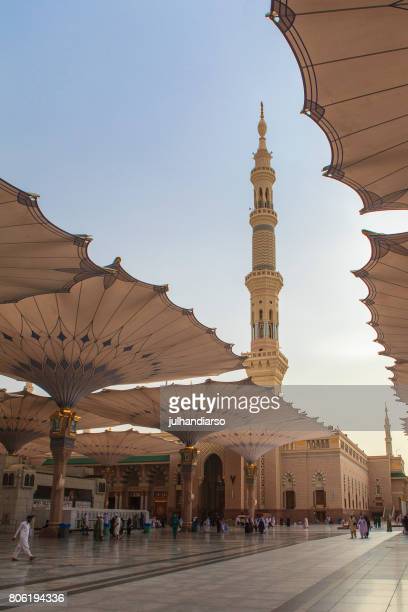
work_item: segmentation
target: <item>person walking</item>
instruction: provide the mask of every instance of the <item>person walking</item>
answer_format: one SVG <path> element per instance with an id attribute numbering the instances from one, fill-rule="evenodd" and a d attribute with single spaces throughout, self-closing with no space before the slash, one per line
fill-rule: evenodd
<path id="1" fill-rule="evenodd" d="M 303 527 L 304 529 L 308 529 L 309 527 L 309 522 L 307 517 L 305 517 L 303 523 Z"/>
<path id="2" fill-rule="evenodd" d="M 356 539 L 356 526 L 357 526 L 355 518 L 354 515 L 350 516 L 349 525 L 349 526 L 351 537 L 351 539 Z"/>
<path id="3" fill-rule="evenodd" d="M 129 517 L 127 520 L 126 526 L 127 536 L 129 536 L 131 535 L 132 527 L 132 519 Z"/>
<path id="4" fill-rule="evenodd" d="M 173 538 L 176 539 L 177 535 L 180 525 L 180 520 L 177 514 L 175 513 L 174 512 L 172 519 L 172 530 Z"/>
<path id="5" fill-rule="evenodd" d="M 28 557 L 31 562 L 34 558 L 30 550 L 29 543 L 29 539 L 32 532 L 32 519 L 35 517 L 32 515 L 27 515 L 26 520 L 21 522 L 13 538 L 15 541 L 18 537 L 18 542 L 12 557 L 12 561 L 17 561 L 20 552 L 24 552 Z"/>
<path id="6" fill-rule="evenodd" d="M 114 528 L 114 532 L 113 534 L 115 539 L 118 540 L 119 540 L 121 531 L 122 521 L 120 516 L 116 514 L 115 519 Z"/>
<path id="7" fill-rule="evenodd" d="M 361 539 L 363 539 L 367 537 L 367 535 L 368 529 L 366 520 L 364 516 L 360 515 L 357 525 L 358 528 L 360 533 Z"/>
<path id="8" fill-rule="evenodd" d="M 98 515 L 95 521 L 94 528 L 94 540 L 98 541 L 102 541 L 103 540 L 104 530 L 104 525 L 102 515 L 98 514 Z"/>
<path id="9" fill-rule="evenodd" d="M 86 512 L 84 512 L 81 517 L 81 534 L 84 535 L 89 535 L 89 522 L 88 517 Z"/>
<path id="10" fill-rule="evenodd" d="M 103 527 L 104 537 L 109 535 L 110 529 L 110 521 L 108 512 L 105 511 L 103 514 Z"/>
<path id="11" fill-rule="evenodd" d="M 367 539 L 369 536 L 370 531 L 371 527 L 371 523 L 369 518 L 368 515 L 364 515 L 365 521 L 366 519 L 367 527 L 367 532 L 365 538 Z"/>

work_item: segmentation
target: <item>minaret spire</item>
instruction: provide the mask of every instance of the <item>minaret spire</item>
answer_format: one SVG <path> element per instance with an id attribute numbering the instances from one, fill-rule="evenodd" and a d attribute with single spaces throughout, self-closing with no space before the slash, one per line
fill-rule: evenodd
<path id="1" fill-rule="evenodd" d="M 388 409 L 386 403 L 385 405 L 385 416 L 384 427 L 385 433 L 386 455 L 392 458 L 393 454 L 392 443 L 391 429 L 390 422 L 388 414 Z"/>
<path id="2" fill-rule="evenodd" d="M 283 284 L 282 276 L 276 270 L 275 241 L 275 228 L 277 224 L 277 215 L 273 208 L 272 190 L 275 179 L 275 173 L 271 165 L 272 156 L 266 145 L 267 125 L 264 116 L 264 107 L 261 101 L 260 110 L 260 118 L 258 124 L 259 144 L 258 149 L 254 155 L 255 166 L 251 172 L 251 181 L 253 185 L 253 208 L 250 214 L 250 224 L 253 228 L 252 247 L 252 271 L 246 276 L 245 283 L 251 295 L 251 327 L 252 333 L 251 350 L 244 364 L 250 377 L 255 384 L 267 386 L 280 385 L 288 366 L 287 358 L 280 352 L 278 339 L 279 313 L 278 295 Z"/>

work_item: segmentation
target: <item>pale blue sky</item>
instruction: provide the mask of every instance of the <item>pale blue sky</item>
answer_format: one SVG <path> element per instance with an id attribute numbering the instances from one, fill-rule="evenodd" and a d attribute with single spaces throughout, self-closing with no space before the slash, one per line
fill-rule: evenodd
<path id="1" fill-rule="evenodd" d="M 202 322 L 217 329 L 223 340 L 235 342 L 237 353 L 249 349 L 248 296 L 242 279 L 250 269 L 250 230 L 247 213 L 252 201 L 249 175 L 256 146 L 259 101 L 263 98 L 277 180 L 274 201 L 280 219 L 277 232 L 278 267 L 286 282 L 281 294 L 280 335 L 282 348 L 290 362 L 287 384 L 385 384 L 388 374 L 384 367 L 392 361 L 376 354 L 382 347 L 372 342 L 375 333 L 365 324 L 370 314 L 358 300 L 366 295 L 364 284 L 349 273 L 367 261 L 370 247 L 360 228 L 386 232 L 406 230 L 406 214 L 389 212 L 359 217 L 360 200 L 350 189 L 320 175 L 330 159 L 329 147 L 324 136 L 310 119 L 300 115 L 303 93 L 297 65 L 279 30 L 265 18 L 268 0 L 209 0 L 205 2 L 144 0 L 2 0 L 0 69 L 2 74 L 0 176 L 22 188 L 41 193 L 40 205 L 51 220 L 67 230 L 94 235 L 91 256 L 100 264 L 110 263 L 119 254 L 130 273 L 145 281 L 170 284 L 170 297 L 181 306 L 192 307 Z"/>

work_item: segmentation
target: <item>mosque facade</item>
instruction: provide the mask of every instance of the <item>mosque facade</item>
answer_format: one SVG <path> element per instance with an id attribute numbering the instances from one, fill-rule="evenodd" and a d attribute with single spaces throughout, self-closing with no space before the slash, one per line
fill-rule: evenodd
<path id="1" fill-rule="evenodd" d="M 323 521 L 330 518 L 334 521 L 362 512 L 373 515 L 405 514 L 408 495 L 408 482 L 402 458 L 393 454 L 390 424 L 386 411 L 385 422 L 385 455 L 368 457 L 345 433 L 337 431 L 329 438 L 296 441 L 266 453 L 257 463 L 256 509 L 258 514 L 272 514 L 277 519 Z M 249 216 L 252 233 L 252 270 L 244 279 L 250 295 L 251 351 L 245 355 L 246 372 L 256 384 L 273 387 L 281 385 L 289 363 L 279 347 L 279 293 L 284 282 L 276 267 L 275 229 L 278 219 L 273 204 L 274 171 L 271 165 L 271 155 L 266 146 L 267 127 L 262 106 L 258 125 L 259 145 L 254 157 L 255 164 L 251 174 L 253 190 L 253 206 Z M 68 464 L 65 491 L 65 506 L 83 508 L 126 508 L 132 510 L 146 510 L 153 516 L 168 519 L 172 513 L 182 511 L 182 475 L 180 455 L 170 455 L 130 457 L 112 466 L 104 467 L 87 458 L 72 458 Z M 199 452 L 193 482 L 193 515 L 201 517 L 220 515 L 230 519 L 248 512 L 248 492 L 244 474 L 244 459 L 231 450 L 204 441 L 197 445 Z M 0 459 L 0 526 L 14 526 L 26 513 L 49 506 L 52 481 L 52 459 L 39 466 L 21 458 L 2 455 Z"/>

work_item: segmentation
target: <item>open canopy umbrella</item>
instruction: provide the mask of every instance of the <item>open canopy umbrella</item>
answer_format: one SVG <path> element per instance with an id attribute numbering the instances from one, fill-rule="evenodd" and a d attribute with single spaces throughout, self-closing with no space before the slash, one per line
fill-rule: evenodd
<path id="1" fill-rule="evenodd" d="M 14 454 L 21 450 L 28 443 L 47 436 L 47 451 L 49 451 L 49 440 L 50 418 L 58 409 L 54 400 L 49 397 L 36 395 L 25 389 L 16 393 L 9 393 L 4 390 L 0 390 L 0 441 L 9 453 Z M 77 411 L 81 419 L 81 427 L 88 428 L 106 427 L 121 424 L 107 416 L 100 417 L 86 411 Z"/>
<path id="2" fill-rule="evenodd" d="M 225 426 L 216 431 L 198 426 L 167 429 L 184 444 L 180 449 L 183 487 L 183 520 L 187 527 L 191 524 L 192 512 L 192 482 L 198 454 L 197 443 L 202 440 L 218 443 L 239 453 L 247 462 L 246 471 L 256 470 L 255 464 L 259 457 L 274 448 L 295 440 L 330 436 L 332 430 L 280 398 L 279 409 L 273 410 L 263 410 L 257 413 L 246 410 L 227 410 Z M 105 398 L 107 406 L 114 407 L 115 418 L 133 425 L 160 427 L 160 411 L 164 409 L 165 418 L 161 426 L 165 426 L 168 415 L 166 407 L 169 396 L 179 396 L 183 397 L 205 395 L 230 397 L 235 394 L 243 398 L 265 394 L 274 395 L 274 389 L 265 389 L 252 383 L 248 378 L 240 381 L 226 382 L 208 381 L 192 385 L 176 384 L 150 388 L 141 387 L 125 390 L 109 390 L 91 395 L 77 405 L 82 406 L 84 402 L 95 402 L 99 410 L 99 414 L 103 414 Z M 255 507 L 253 498 L 251 505 L 252 513 Z M 201 412 L 194 412 L 194 416 L 200 416 Z"/>
<path id="3" fill-rule="evenodd" d="M 365 231 L 364 234 L 368 237 L 371 247 L 371 256 L 369 260 L 360 270 L 354 271 L 355 276 L 361 279 L 366 285 L 368 289 L 368 295 L 362 301 L 370 311 L 371 317 L 369 324 L 376 331 L 377 337 L 375 341 L 383 345 L 384 349 L 380 354 L 395 359 L 395 364 L 388 368 L 393 374 L 392 379 L 397 395 L 404 401 L 408 401 L 408 321 L 406 316 L 408 288 L 408 232 L 388 235 Z"/>
<path id="4" fill-rule="evenodd" d="M 178 452 L 181 445 L 176 439 L 169 435 L 149 433 L 150 434 L 143 434 L 131 429 L 123 431 L 107 431 L 100 433 L 85 433 L 77 435 L 76 446 L 76 452 L 82 455 L 92 458 L 102 465 L 107 466 L 112 466 L 132 455 L 144 455 L 167 454 Z"/>
<path id="5" fill-rule="evenodd" d="M 190 310 L 181 308 L 172 303 L 167 296 L 167 286 L 158 286 L 138 281 L 125 272 L 118 259 L 100 275 L 84 279 L 75 284 L 68 293 L 40 295 L 26 298 L 17 303 L 0 304 L 0 373 L 19 379 L 29 380 L 43 388 L 60 407 L 60 411 L 52 416 L 50 433 L 54 464 L 54 477 L 50 517 L 50 534 L 55 535 L 61 519 L 66 463 L 74 447 L 77 416 L 72 409 L 84 397 L 97 389 L 114 384 L 137 383 L 215 374 L 241 368 L 243 359 L 232 352 L 232 345 L 223 342 L 216 336 L 215 331 L 201 324 Z"/>
<path id="6" fill-rule="evenodd" d="M 27 298 L 16 304 L 0 304 L 0 372 L 11 377 L 28 379 L 42 387 L 62 408 L 74 406 L 82 397 L 99 388 L 109 385 L 173 379 L 219 373 L 242 368 L 242 358 L 232 352 L 231 345 L 223 342 L 216 336 L 215 331 L 201 324 L 195 317 L 192 311 L 181 308 L 172 303 L 167 296 L 167 287 L 156 286 L 136 280 L 126 273 L 117 262 L 102 276 L 95 276 L 77 283 L 68 294 L 53 294 Z"/>
<path id="7" fill-rule="evenodd" d="M 352 187 L 361 197 L 363 205 L 362 213 L 373 211 L 408 208 L 408 115 L 406 111 L 408 104 L 408 0 L 272 0 L 269 17 L 282 32 L 295 56 L 301 71 L 304 89 L 304 101 L 303 112 L 312 118 L 327 136 L 331 149 L 331 162 L 324 170 L 325 175 L 336 179 Z"/>
<path id="8" fill-rule="evenodd" d="M 140 386 L 123 390 L 107 388 L 82 398 L 78 403 L 76 408 L 80 411 L 89 411 L 100 416 L 108 415 L 119 422 L 129 424 L 146 427 L 160 429 L 160 387 L 149 387 Z"/>
<path id="9" fill-rule="evenodd" d="M 41 211 L 37 203 L 38 195 L 25 192 L 0 179 L 0 303 L 15 302 L 25 297 L 49 293 L 66 292 L 78 281 L 103 272 L 101 268 L 92 262 L 88 256 L 87 251 L 91 238 L 84 235 L 73 235 L 59 228 L 48 221 Z"/>

